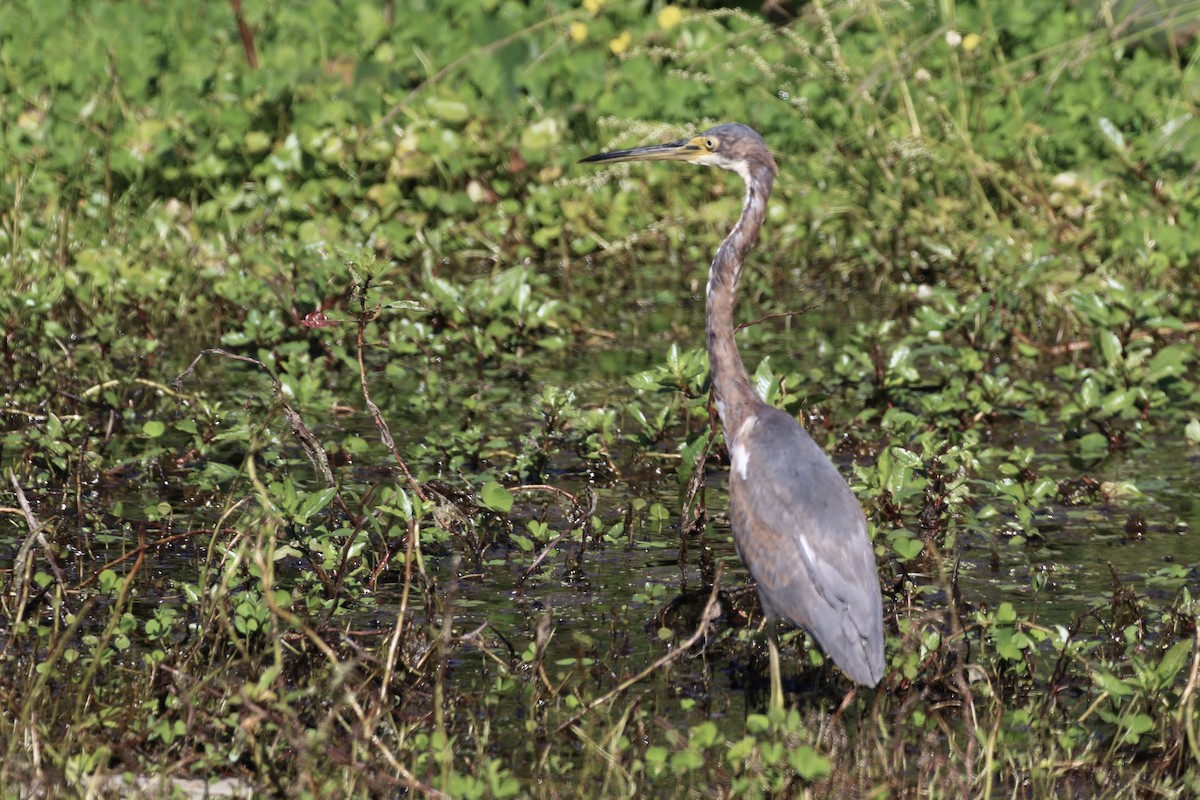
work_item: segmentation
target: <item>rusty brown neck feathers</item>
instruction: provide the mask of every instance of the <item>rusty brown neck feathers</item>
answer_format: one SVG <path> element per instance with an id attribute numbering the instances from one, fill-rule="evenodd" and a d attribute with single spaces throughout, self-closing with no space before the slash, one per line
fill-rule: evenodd
<path id="1" fill-rule="evenodd" d="M 747 415 L 762 402 L 751 386 L 749 375 L 739 354 L 735 340 L 733 318 L 737 289 L 746 256 L 756 242 L 765 216 L 767 203 L 774 181 L 774 165 L 749 163 L 737 171 L 746 183 L 746 192 L 741 217 L 718 249 L 710 269 L 707 291 L 706 313 L 707 348 L 710 362 L 711 379 L 728 445 L 732 445 Z"/>

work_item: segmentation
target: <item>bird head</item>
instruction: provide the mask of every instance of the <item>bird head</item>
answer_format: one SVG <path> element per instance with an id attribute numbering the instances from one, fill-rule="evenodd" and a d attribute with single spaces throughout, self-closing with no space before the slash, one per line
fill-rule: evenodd
<path id="1" fill-rule="evenodd" d="M 767 169 L 773 177 L 777 172 L 776 163 L 761 136 L 751 128 L 737 123 L 726 123 L 712 128 L 696 136 L 672 142 L 630 149 L 599 153 L 582 159 L 580 163 L 590 163 L 659 160 L 681 161 L 718 167 L 736 172 L 746 179 L 756 170 Z"/>

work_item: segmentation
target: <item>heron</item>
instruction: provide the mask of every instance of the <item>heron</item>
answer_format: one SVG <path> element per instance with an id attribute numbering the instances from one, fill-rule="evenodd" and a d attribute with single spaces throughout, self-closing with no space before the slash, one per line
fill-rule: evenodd
<path id="1" fill-rule="evenodd" d="M 742 124 L 725 123 L 683 140 L 630 149 L 602 152 L 582 159 L 581 164 L 665 160 L 719 167 L 739 174 L 746 188 L 740 217 L 718 248 L 709 271 L 706 292 L 706 340 L 712 387 L 730 458 L 729 485 L 729 514 L 736 550 L 756 583 L 767 621 L 772 708 L 784 706 L 778 639 L 781 618 L 805 630 L 854 683 L 872 688 L 880 683 L 884 669 L 883 609 L 877 566 L 862 507 L 829 457 L 791 415 L 764 402 L 755 391 L 734 339 L 734 313 L 736 293 L 746 257 L 758 239 L 778 168 L 760 133 Z"/>

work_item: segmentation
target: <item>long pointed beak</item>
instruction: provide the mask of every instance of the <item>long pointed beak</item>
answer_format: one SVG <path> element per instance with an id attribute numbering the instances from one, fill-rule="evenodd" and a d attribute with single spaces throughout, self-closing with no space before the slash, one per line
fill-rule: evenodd
<path id="1" fill-rule="evenodd" d="M 702 153 L 700 145 L 696 143 L 694 139 L 689 138 L 678 141 L 630 149 L 599 153 L 581 159 L 579 163 L 613 162 L 655 160 L 689 161 Z"/>

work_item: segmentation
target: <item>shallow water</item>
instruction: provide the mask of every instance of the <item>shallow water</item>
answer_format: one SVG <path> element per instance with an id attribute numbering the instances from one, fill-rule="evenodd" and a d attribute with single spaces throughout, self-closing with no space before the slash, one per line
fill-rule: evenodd
<path id="1" fill-rule="evenodd" d="M 459 539 L 424 543 L 425 556 L 459 635 L 488 626 L 477 639 L 460 642 L 452 660 L 451 678 L 463 693 L 482 686 L 495 675 L 494 664 L 479 654 L 481 646 L 512 657 L 537 638 L 539 624 L 553 630 L 545 659 L 560 674 L 589 671 L 598 694 L 647 666 L 691 632 L 708 593 L 712 564 L 725 565 L 721 585 L 730 615 L 716 629 L 721 640 L 655 677 L 652 693 L 669 715 L 679 697 L 699 698 L 707 716 L 740 715 L 761 706 L 766 667 L 762 638 L 745 615 L 754 606 L 752 583 L 735 554 L 725 512 L 725 474 L 710 464 L 706 495 L 710 519 L 703 538 L 679 542 L 680 489 L 672 461 L 640 461 L 637 472 L 620 478 L 591 474 L 591 466 L 571 452 L 552 456 L 547 482 L 578 497 L 594 490 L 601 531 L 627 519 L 634 499 L 662 504 L 670 514 L 665 521 L 634 513 L 632 530 L 611 541 L 590 535 L 586 546 L 570 535 L 528 576 L 531 557 L 501 534 L 476 560 Z M 1002 517 L 985 533 L 951 527 L 958 564 L 958 589 L 967 610 L 1011 602 L 1022 615 L 1047 625 L 1064 625 L 1113 596 L 1113 575 L 1140 595 L 1167 604 L 1181 587 L 1200 585 L 1200 449 L 1165 437 L 1117 454 L 1085 471 L 1072 464 L 1070 447 L 1054 430 L 1023 429 L 1014 438 L 1035 449 L 1037 469 L 1055 480 L 1088 476 L 1098 481 L 1131 481 L 1144 496 L 1079 506 L 1047 505 L 1035 517 L 1036 535 L 1014 540 Z M 447 380 L 465 380 L 519 403 L 532 403 L 546 384 L 573 389 L 580 407 L 604 406 L 632 396 L 628 377 L 661 363 L 670 341 L 678 339 L 683 347 L 701 340 L 703 306 L 693 294 L 672 308 L 650 303 L 614 336 L 599 337 L 592 349 L 540 356 L 523 375 L 503 368 L 480 376 L 443 376 Z M 81 574 L 126 552 L 136 541 L 138 528 L 163 501 L 171 504 L 168 521 L 152 525 L 148 537 L 212 527 L 223 511 L 221 497 L 196 498 L 181 477 L 140 470 L 89 486 L 81 497 L 61 500 L 64 511 L 81 504 L 119 513 L 110 528 L 80 530 L 90 548 L 77 554 Z M 798 320 L 782 321 L 743 354 L 752 368 L 764 355 L 785 364 L 799 357 L 818 362 L 822 354 L 796 350 L 880 310 L 878 304 L 861 300 L 845 305 L 828 302 Z M 311 414 L 306 420 L 327 446 L 356 435 L 372 444 L 339 473 L 348 481 L 368 485 L 391 480 L 391 462 L 366 414 Z M 386 391 L 381 376 L 375 390 L 401 451 L 461 423 L 452 407 L 438 419 L 422 418 L 409 412 L 403 393 Z M 349 623 L 353 629 L 387 631 L 400 604 L 397 558 L 372 597 Z M 510 517 L 513 531 L 521 532 L 529 519 L 545 519 L 548 540 L 567 530 L 567 504 L 553 495 L 521 493 Z M 205 541 L 200 537 L 157 550 L 151 570 L 156 578 L 192 581 Z M 208 369 L 206 391 L 231 403 L 247 399 L 262 386 L 248 387 L 235 369 L 222 387 L 219 367 Z M 518 438 L 531 421 L 498 416 L 488 421 L 494 435 Z M 791 691 L 806 691 L 801 671 L 785 668 Z M 884 533 L 876 532 L 877 554 L 885 561 L 894 558 Z M 310 480 L 311 471 L 301 459 L 290 471 L 296 481 Z M 472 484 L 471 474 L 439 476 L 453 485 Z M 284 562 L 284 571 L 306 569 L 302 561 Z M 673 640 L 659 634 L 664 625 L 674 630 Z M 914 576 L 939 586 L 940 576 Z M 981 507 L 992 499 L 981 495 L 972 501 Z M 848 475 L 851 465 L 839 458 L 839 468 Z"/>

